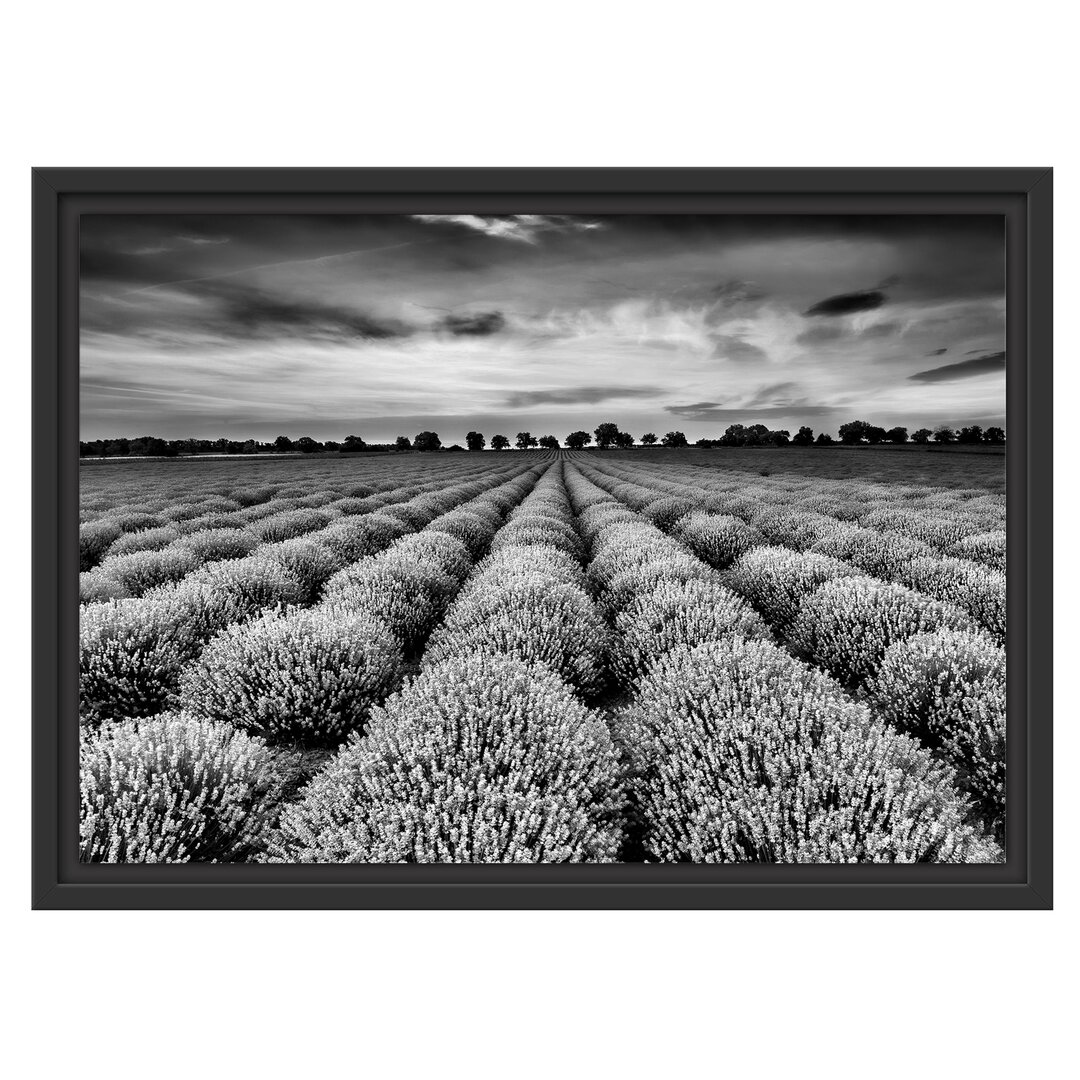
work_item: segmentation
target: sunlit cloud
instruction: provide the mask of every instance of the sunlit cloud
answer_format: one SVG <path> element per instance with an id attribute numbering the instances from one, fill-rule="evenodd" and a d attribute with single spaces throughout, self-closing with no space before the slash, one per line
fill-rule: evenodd
<path id="1" fill-rule="evenodd" d="M 492 217 L 485 217 L 469 214 L 423 214 L 411 216 L 416 220 L 434 224 L 459 225 L 491 237 L 533 244 L 538 243 L 540 234 L 547 232 L 566 232 L 589 231 L 603 228 L 602 223 L 584 220 L 567 215 L 551 215 L 521 214 Z"/>

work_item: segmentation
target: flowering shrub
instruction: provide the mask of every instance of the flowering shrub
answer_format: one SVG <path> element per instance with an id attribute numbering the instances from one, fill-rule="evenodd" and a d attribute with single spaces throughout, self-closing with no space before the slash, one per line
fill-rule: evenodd
<path id="1" fill-rule="evenodd" d="M 630 523 L 641 523 L 641 517 L 627 508 L 612 502 L 607 502 L 592 505 L 580 514 L 577 520 L 579 530 L 586 544 L 592 546 L 611 526 Z"/>
<path id="2" fill-rule="evenodd" d="M 424 509 L 406 503 L 385 506 L 380 512 L 386 517 L 400 521 L 410 531 L 418 530 L 428 524 L 437 515 L 430 508 Z"/>
<path id="3" fill-rule="evenodd" d="M 246 522 L 241 519 L 238 513 L 228 513 L 216 512 L 174 523 L 173 526 L 179 536 L 183 536 L 209 530 L 234 529 L 245 526 Z"/>
<path id="4" fill-rule="evenodd" d="M 492 545 L 492 552 L 476 566 L 474 577 L 461 595 L 468 595 L 472 587 L 480 587 L 485 589 L 498 588 L 513 581 L 533 577 L 538 573 L 552 580 L 581 588 L 585 587 L 585 576 L 580 564 L 577 560 L 558 547 L 538 544 L 508 544 L 503 546 Z M 508 530 L 500 530 L 500 537 Z"/>
<path id="5" fill-rule="evenodd" d="M 543 663 L 588 697 L 603 689 L 607 628 L 590 599 L 580 588 L 551 579 L 541 568 L 510 579 L 471 582 L 434 633 L 423 658 L 426 667 L 445 659 L 479 653 L 509 655 L 527 662 Z"/>
<path id="6" fill-rule="evenodd" d="M 365 513 L 377 508 L 366 499 L 353 497 L 336 497 L 321 506 L 328 512 L 335 513 L 341 516 L 351 516 Z"/>
<path id="7" fill-rule="evenodd" d="M 396 543 L 391 550 L 395 558 L 413 560 L 436 567 L 445 573 L 454 581 L 460 584 L 468 575 L 472 566 L 472 560 L 464 543 L 448 533 L 425 531 L 405 537 Z"/>
<path id="8" fill-rule="evenodd" d="M 94 570 L 80 572 L 79 583 L 79 594 L 80 604 L 117 599 L 129 598 L 132 593 L 120 582 L 115 579 L 100 573 L 96 567 Z"/>
<path id="9" fill-rule="evenodd" d="M 80 857 L 83 862 L 128 863 L 226 862 L 244 860 L 260 848 L 275 818 L 282 783 L 279 758 L 261 740 L 229 727 L 183 715 L 161 715 L 148 719 L 110 723 L 94 735 L 83 735 L 80 754 L 81 819 L 80 824 Z"/>
<path id="10" fill-rule="evenodd" d="M 543 517 L 539 515 L 531 515 L 527 517 L 515 518 L 500 530 L 491 545 L 492 553 L 508 546 L 539 545 L 559 548 L 580 563 L 583 553 L 583 548 L 581 540 L 571 525 L 562 522 L 552 517 Z"/>
<path id="11" fill-rule="evenodd" d="M 692 513 L 679 520 L 675 535 L 685 542 L 696 555 L 717 569 L 723 569 L 744 553 L 761 542 L 761 536 L 756 530 L 738 518 L 727 515 Z"/>
<path id="12" fill-rule="evenodd" d="M 593 547 L 593 556 L 587 571 L 590 586 L 599 592 L 605 591 L 618 573 L 630 567 L 675 561 L 679 556 L 688 556 L 689 552 L 682 546 L 639 518 L 638 521 L 612 524 L 599 538 Z"/>
<path id="13" fill-rule="evenodd" d="M 878 669 L 864 688 L 866 699 L 879 717 L 915 734 L 957 768 L 962 785 L 977 798 L 993 821 L 1003 826 L 1005 810 L 1006 653 L 990 639 L 978 634 L 945 629 L 931 633 L 919 634 L 889 646 Z"/>
<path id="14" fill-rule="evenodd" d="M 1003 529 L 999 529 L 966 536 L 959 541 L 950 549 L 951 553 L 962 558 L 974 560 L 984 563 L 994 569 L 1004 572 L 1006 568 L 1006 534 Z"/>
<path id="15" fill-rule="evenodd" d="M 679 521 L 696 509 L 696 504 L 690 499 L 678 496 L 664 496 L 648 503 L 641 511 L 643 517 L 663 531 L 668 531 Z"/>
<path id="16" fill-rule="evenodd" d="M 282 512 L 251 523 L 248 527 L 256 537 L 264 541 L 271 542 L 286 540 L 322 529 L 333 520 L 330 513 L 310 508 L 299 508 Z"/>
<path id="17" fill-rule="evenodd" d="M 720 581 L 717 573 L 700 560 L 686 553 L 676 553 L 668 557 L 629 566 L 615 573 L 599 599 L 602 608 L 609 618 L 614 618 L 617 613 L 641 595 L 652 591 L 665 582 L 677 583 L 698 580 L 712 582 Z"/>
<path id="18" fill-rule="evenodd" d="M 403 523 L 378 513 L 340 519 L 318 532 L 313 538 L 330 549 L 346 562 L 352 562 L 381 551 L 410 530 Z"/>
<path id="19" fill-rule="evenodd" d="M 241 507 L 252 506 L 269 501 L 274 495 L 277 489 L 277 485 L 265 485 L 263 486 L 245 486 L 233 489 L 229 493 L 230 497 Z"/>
<path id="20" fill-rule="evenodd" d="M 614 616 L 613 668 L 623 684 L 635 682 L 657 658 L 676 646 L 693 646 L 735 634 L 751 637 L 770 637 L 769 631 L 758 615 L 738 596 L 715 581 L 692 579 L 683 581 L 661 580 L 649 591 L 637 595 Z"/>
<path id="21" fill-rule="evenodd" d="M 819 513 L 769 505 L 756 507 L 750 514 L 750 520 L 763 536 L 772 543 L 802 551 L 824 541 L 837 540 L 856 531 L 858 527 Z"/>
<path id="22" fill-rule="evenodd" d="M 889 580 L 897 580 L 911 560 L 934 556 L 934 549 L 921 541 L 896 534 L 883 534 L 870 529 L 853 529 L 845 534 L 824 539 L 811 546 L 812 551 L 850 564 L 867 574 Z"/>
<path id="23" fill-rule="evenodd" d="M 108 519 L 123 532 L 132 532 L 163 525 L 165 521 L 163 515 L 144 511 L 132 510 L 126 511 L 118 509 L 109 514 Z"/>
<path id="24" fill-rule="evenodd" d="M 950 512 L 927 513 L 924 508 L 916 509 L 881 509 L 862 516 L 861 522 L 866 526 L 886 532 L 895 532 L 924 542 L 934 547 L 945 549 L 958 542 L 965 536 L 975 531 L 962 513 L 954 511 Z"/>
<path id="25" fill-rule="evenodd" d="M 106 556 L 115 556 L 126 555 L 141 551 L 160 550 L 176 540 L 179 535 L 176 525 L 163 525 L 121 534 L 109 547 Z"/>
<path id="26" fill-rule="evenodd" d="M 855 576 L 855 571 L 838 561 L 819 554 L 796 552 L 780 547 L 758 547 L 749 551 L 733 564 L 725 576 L 725 582 L 761 612 L 768 622 L 779 629 L 785 628 L 796 616 L 805 597 L 826 581 L 846 576 Z"/>
<path id="27" fill-rule="evenodd" d="M 457 586 L 450 577 L 434 566 L 381 557 L 362 561 L 347 568 L 332 576 L 323 592 L 324 605 L 353 615 L 364 613 L 382 622 L 398 637 L 406 653 L 411 655 L 421 646 L 442 614 Z"/>
<path id="28" fill-rule="evenodd" d="M 373 713 L 365 737 L 352 739 L 282 815 L 280 832 L 270 846 L 275 862 L 445 862 L 474 863 L 613 862 L 619 851 L 621 798 L 619 767 L 607 728 L 552 672 L 503 656 L 471 655 L 451 658 L 424 671 Z"/>
<path id="29" fill-rule="evenodd" d="M 249 618 L 270 607 L 302 603 L 307 595 L 300 579 L 275 560 L 260 553 L 241 559 L 207 564 L 170 590 L 160 590 L 155 594 L 181 607 L 185 616 L 207 637 L 229 624 Z"/>
<path id="30" fill-rule="evenodd" d="M 298 498 L 298 504 L 302 507 L 327 510 L 327 505 L 335 501 L 339 496 L 339 492 L 335 489 L 327 488 L 321 490 L 310 492 Z"/>
<path id="31" fill-rule="evenodd" d="M 642 682 L 635 702 L 623 718 L 618 733 L 630 760 L 631 790 L 643 815 L 647 856 L 664 861 L 725 862 L 983 862 L 997 860 L 1000 850 L 966 821 L 968 806 L 954 788 L 952 770 L 935 762 L 917 742 L 872 719 L 866 709 L 851 702 L 830 679 L 768 643 L 735 637 L 690 648 L 678 647 L 659 660 Z"/>
<path id="32" fill-rule="evenodd" d="M 477 559 L 484 553 L 491 541 L 497 528 L 487 520 L 465 509 L 458 509 L 443 515 L 427 526 L 427 531 L 444 533 L 457 539 L 464 543 L 472 559 Z"/>
<path id="33" fill-rule="evenodd" d="M 339 552 L 310 536 L 303 536 L 264 546 L 259 551 L 259 558 L 277 563 L 287 574 L 298 581 L 302 589 L 302 602 L 309 603 L 315 600 L 330 577 L 344 566 L 345 560 Z"/>
<path id="34" fill-rule="evenodd" d="M 200 517 L 210 512 L 210 508 L 199 501 L 190 502 L 170 504 L 160 511 L 160 517 L 166 521 L 176 523 Z"/>
<path id="35" fill-rule="evenodd" d="M 939 600 L 951 603 L 967 612 L 982 626 L 1003 641 L 1006 629 L 1006 579 L 1004 573 L 971 561 L 947 557 L 913 559 L 897 577 L 904 583 Z"/>
<path id="36" fill-rule="evenodd" d="M 351 615 L 341 610 L 320 607 L 269 613 L 247 624 L 229 626 L 212 640 L 181 680 L 180 701 L 193 716 L 224 721 L 273 739 L 295 739 L 318 743 L 335 742 L 364 724 L 370 707 L 388 693 L 402 673 L 401 646 L 385 625 L 365 614 Z"/>
<path id="37" fill-rule="evenodd" d="M 864 577 L 839 578 L 824 583 L 806 598 L 789 630 L 788 640 L 797 651 L 818 663 L 847 685 L 856 685 L 872 674 L 889 645 L 898 640 L 944 627 L 963 628 L 967 620 L 963 612 L 902 586 Z"/>
<path id="38" fill-rule="evenodd" d="M 96 566 L 108 548 L 121 536 L 122 530 L 114 521 L 107 519 L 83 523 L 79 528 L 80 570 L 87 571 Z"/>
<path id="39" fill-rule="evenodd" d="M 171 704 L 183 669 L 197 653 L 202 643 L 199 627 L 177 618 L 175 609 L 163 601 L 123 599 L 84 605 L 80 610 L 80 717 L 85 724 L 97 724 L 107 719 L 155 715 Z"/>
<path id="40" fill-rule="evenodd" d="M 257 540 L 248 530 L 231 528 L 217 528 L 198 531 L 186 535 L 177 541 L 176 546 L 193 552 L 203 563 L 212 561 L 241 558 L 251 553 L 258 544 Z"/>
<path id="41" fill-rule="evenodd" d="M 159 585 L 177 581 L 201 565 L 201 560 L 195 552 L 175 546 L 155 551 L 141 551 L 126 555 L 108 556 L 99 564 L 98 572 L 116 581 L 132 594 L 137 596 Z"/>

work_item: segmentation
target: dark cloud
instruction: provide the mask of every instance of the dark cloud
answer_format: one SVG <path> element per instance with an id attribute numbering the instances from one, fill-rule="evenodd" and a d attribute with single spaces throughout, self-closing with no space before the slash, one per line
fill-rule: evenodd
<path id="1" fill-rule="evenodd" d="M 180 347 L 196 338 L 218 337 L 239 342 L 287 338 L 341 342 L 400 338 L 410 335 L 415 329 L 402 322 L 381 318 L 357 308 L 284 295 L 222 279 L 188 282 L 174 289 L 185 301 L 147 310 L 143 303 L 115 300 L 92 300 L 82 306 L 81 324 L 84 331 L 95 331 L 151 339 L 164 345 L 174 339 Z"/>
<path id="2" fill-rule="evenodd" d="M 878 290 L 865 291 L 834 295 L 816 303 L 803 314 L 807 316 L 840 316 L 875 309 L 883 305 L 886 299 L 884 293 Z"/>
<path id="3" fill-rule="evenodd" d="M 925 355 L 930 356 L 937 356 L 942 355 L 948 351 L 947 347 L 943 347 L 933 350 Z M 975 350 L 973 351 L 977 352 L 980 350 Z"/>
<path id="4" fill-rule="evenodd" d="M 612 399 L 650 398 L 661 392 L 660 388 L 655 386 L 615 387 L 582 386 L 558 390 L 519 391 L 506 396 L 505 406 L 509 408 L 519 408 L 547 404 L 571 405 L 576 404 L 593 404 Z"/>
<path id="5" fill-rule="evenodd" d="M 506 320 L 502 313 L 498 311 L 485 312 L 446 316 L 440 323 L 440 328 L 458 336 L 485 336 L 497 333 L 505 328 Z"/>
<path id="6" fill-rule="evenodd" d="M 766 361 L 768 357 L 765 350 L 736 336 L 719 334 L 711 334 L 710 339 L 714 342 L 713 358 L 720 359 L 725 359 L 738 363 Z"/>
<path id="7" fill-rule="evenodd" d="M 184 290 L 209 299 L 217 305 L 222 327 L 235 336 L 260 339 L 287 336 L 294 336 L 317 339 L 382 339 L 406 336 L 411 331 L 405 324 L 383 320 L 357 309 L 287 296 L 227 281 L 217 280 L 189 284 Z"/>
<path id="8" fill-rule="evenodd" d="M 1005 368 L 1006 356 L 1004 350 L 982 355 L 971 359 L 919 372 L 909 376 L 910 380 L 926 383 L 940 382 L 977 376 L 1002 370 Z"/>

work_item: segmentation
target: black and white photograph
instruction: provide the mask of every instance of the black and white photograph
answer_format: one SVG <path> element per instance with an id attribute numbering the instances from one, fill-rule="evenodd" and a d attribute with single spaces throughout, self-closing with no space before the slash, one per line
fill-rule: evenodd
<path id="1" fill-rule="evenodd" d="M 1002 864 L 1006 858 L 1006 226 L 1001 214 L 484 213 L 83 214 L 79 228 L 79 859 L 85 863 L 443 863 Z"/>

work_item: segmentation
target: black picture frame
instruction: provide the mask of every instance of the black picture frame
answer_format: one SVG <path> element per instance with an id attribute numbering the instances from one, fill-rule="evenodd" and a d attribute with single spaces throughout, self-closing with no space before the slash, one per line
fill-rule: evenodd
<path id="1" fill-rule="evenodd" d="M 171 908 L 608 908 L 822 908 L 1049 909 L 1052 898 L 1052 172 L 1045 168 L 732 169 L 109 169 L 45 168 L 33 170 L 33 428 L 32 905 L 40 909 Z M 205 213 L 302 212 L 545 212 L 1002 213 L 1007 222 L 1008 628 L 1008 860 L 1002 865 L 843 866 L 639 864 L 510 866 L 453 865 L 281 866 L 247 865 L 80 865 L 77 848 L 78 642 L 78 224 L 81 213 Z"/>

